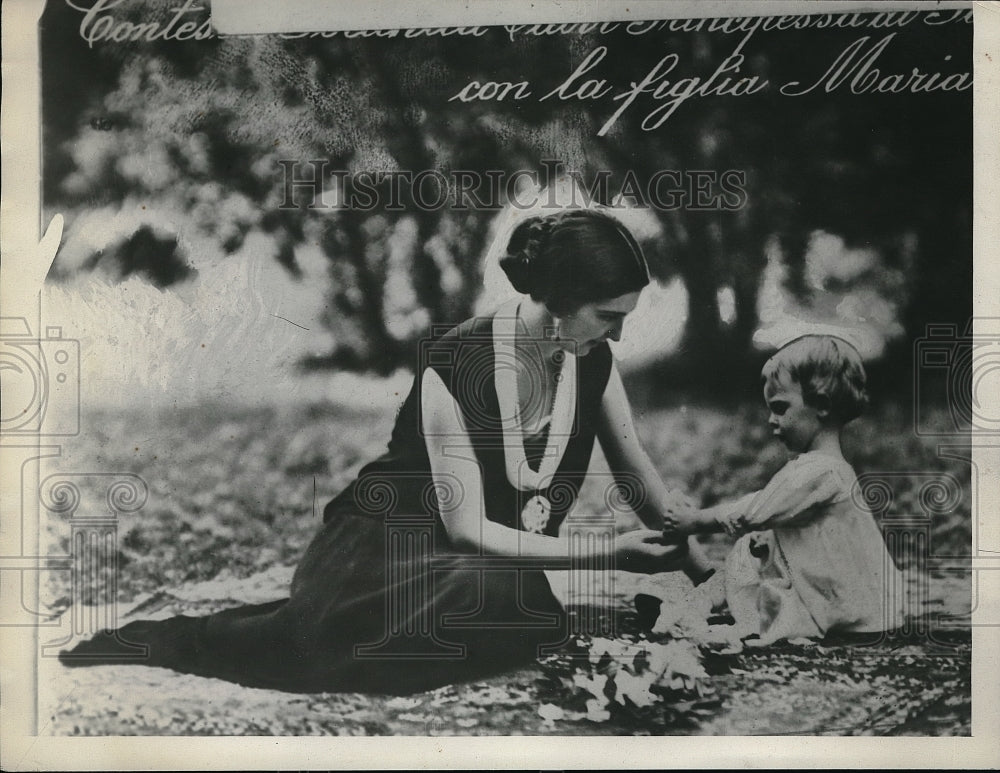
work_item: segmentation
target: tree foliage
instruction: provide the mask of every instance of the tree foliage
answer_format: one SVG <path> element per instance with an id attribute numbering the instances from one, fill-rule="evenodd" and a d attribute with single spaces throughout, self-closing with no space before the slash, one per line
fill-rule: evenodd
<path id="1" fill-rule="evenodd" d="M 743 176 L 746 201 L 737 208 L 652 208 L 661 229 L 647 249 L 659 279 L 682 278 L 690 300 L 682 355 L 687 377 L 705 383 L 719 380 L 718 357 L 746 358 L 758 320 L 758 293 L 770 246 L 779 245 L 787 267 L 787 285 L 804 303 L 821 290 L 806 281 L 806 254 L 817 231 L 840 235 L 848 246 L 871 246 L 902 281 L 885 291 L 897 294 L 911 336 L 930 320 L 962 323 L 971 310 L 971 91 L 853 95 L 847 86 L 788 98 L 776 86 L 793 78 L 819 78 L 849 43 L 867 35 L 872 43 L 890 32 L 848 29 L 757 32 L 751 39 L 725 32 L 590 33 L 531 36 L 493 28 L 481 37 L 241 37 L 88 45 L 78 36 L 79 12 L 63 3 L 49 3 L 43 18 L 46 206 L 70 213 L 101 207 L 145 212 L 103 252 L 57 258 L 57 275 L 104 265 L 122 275 L 142 273 L 161 286 L 183 281 L 205 256 L 193 255 L 189 228 L 224 255 L 238 251 L 251 231 L 270 233 L 274 259 L 296 276 L 300 247 L 319 243 L 329 260 L 329 301 L 324 320 L 333 336 L 330 352 L 310 364 L 389 372 L 405 360 L 431 322 L 453 322 L 471 313 L 496 208 L 421 207 L 402 185 L 398 208 L 322 207 L 339 179 L 327 176 L 321 199 L 291 183 L 282 161 L 323 160 L 327 172 L 451 170 L 543 171 L 546 160 L 558 160 L 590 182 L 608 173 L 607 205 L 631 176 L 644 182 L 660 170 L 735 170 Z M 598 76 L 620 86 L 633 82 L 671 51 L 678 56 L 677 74 L 705 79 L 738 51 L 742 73 L 770 79 L 771 87 L 753 95 L 689 99 L 658 129 L 647 131 L 640 124 L 648 109 L 626 110 L 606 134 L 600 131 L 616 105 L 605 100 L 513 99 L 468 102 L 452 99 L 466 83 L 530 81 L 536 97 L 556 88 L 598 46 L 608 47 Z M 926 25 L 919 20 L 897 31 L 876 64 L 886 72 L 942 69 L 942 57 L 951 56 L 949 71 L 971 70 L 971 24 Z M 117 18 L 139 20 L 167 14 L 170 2 L 117 5 Z M 381 204 L 390 199 L 392 181 L 375 184 Z M 735 307 L 727 318 L 718 305 L 724 289 Z M 318 169 L 304 162 L 294 169 L 307 176 Z"/>

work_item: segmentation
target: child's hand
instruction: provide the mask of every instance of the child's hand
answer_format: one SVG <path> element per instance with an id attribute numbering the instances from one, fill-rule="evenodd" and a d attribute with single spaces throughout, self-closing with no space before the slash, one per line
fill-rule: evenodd
<path id="1" fill-rule="evenodd" d="M 669 490 L 662 505 L 663 511 L 663 533 L 666 538 L 676 538 L 692 533 L 692 522 L 698 511 L 690 497 L 677 490 Z"/>

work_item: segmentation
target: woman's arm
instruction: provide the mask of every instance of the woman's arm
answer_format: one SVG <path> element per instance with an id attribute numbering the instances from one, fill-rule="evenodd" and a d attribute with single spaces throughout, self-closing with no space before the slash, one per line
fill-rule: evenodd
<path id="1" fill-rule="evenodd" d="M 612 362 L 611 372 L 602 400 L 602 408 L 598 436 L 607 461 L 621 488 L 627 494 L 634 489 L 633 475 L 642 485 L 637 499 L 630 504 L 642 522 L 649 528 L 669 534 L 669 524 L 676 519 L 689 518 L 698 512 L 688 498 L 680 492 L 669 491 L 649 456 L 639 443 L 626 393 L 618 370 Z M 699 543 L 692 538 L 687 540 L 686 558 L 679 565 L 693 582 L 700 583 L 712 574 L 713 566 Z M 677 536 L 693 533 L 688 531 Z"/>
<path id="2" fill-rule="evenodd" d="M 669 515 L 685 513 L 693 511 L 693 505 L 682 493 L 669 490 L 664 483 L 657 469 L 639 442 L 624 386 L 617 368 L 613 364 L 602 401 L 601 419 L 598 430 L 598 437 L 611 470 L 623 492 L 627 495 L 634 492 L 636 480 L 640 483 L 640 492 L 629 503 L 642 522 L 650 529 L 660 530 L 664 528 L 664 519 Z"/>
<path id="3" fill-rule="evenodd" d="M 439 485 L 452 486 L 455 480 L 460 481 L 459 490 L 452 496 L 441 497 L 441 517 L 450 540 L 461 552 L 534 558 L 543 566 L 566 569 L 570 555 L 570 542 L 566 539 L 511 529 L 486 518 L 480 468 L 456 403 L 439 375 L 429 367 L 422 376 L 422 421 L 432 474 Z M 676 546 L 661 545 L 660 532 L 642 531 L 632 533 L 627 539 L 615 538 L 614 550 L 618 568 L 636 572 L 668 571 L 677 552 Z M 602 548 L 588 545 L 595 559 Z"/>

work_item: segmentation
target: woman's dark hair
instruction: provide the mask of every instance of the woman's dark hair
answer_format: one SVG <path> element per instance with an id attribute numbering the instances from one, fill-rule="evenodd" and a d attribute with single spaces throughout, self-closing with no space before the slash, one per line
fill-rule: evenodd
<path id="1" fill-rule="evenodd" d="M 570 314 L 583 305 L 641 290 L 650 282 L 649 270 L 640 246 L 630 232 L 615 218 L 599 210 L 571 209 L 544 216 L 532 217 L 520 223 L 511 234 L 506 254 L 499 262 L 514 289 L 545 305 L 554 315 Z"/>

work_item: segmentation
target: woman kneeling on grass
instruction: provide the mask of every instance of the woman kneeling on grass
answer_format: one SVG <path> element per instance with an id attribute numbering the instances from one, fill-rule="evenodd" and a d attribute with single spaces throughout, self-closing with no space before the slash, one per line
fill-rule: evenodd
<path id="1" fill-rule="evenodd" d="M 298 691 L 371 691 L 404 693 L 483 676 L 533 661 L 542 646 L 560 644 L 567 636 L 566 614 L 551 592 L 543 569 L 568 566 L 571 542 L 559 532 L 586 476 L 595 438 L 645 527 L 618 535 L 611 546 L 595 543 L 582 547 L 594 554 L 573 557 L 643 574 L 684 569 L 696 583 L 712 572 L 697 544 L 663 539 L 664 518 L 683 514 L 687 500 L 667 489 L 638 442 L 626 395 L 607 342 L 620 338 L 624 319 L 650 280 L 645 258 L 632 234 L 613 217 L 595 210 L 567 210 L 523 221 L 512 233 L 501 265 L 515 290 L 527 296 L 451 329 L 422 347 L 415 382 L 399 413 L 386 454 L 363 468 L 355 481 L 325 508 L 323 525 L 295 571 L 288 600 L 227 610 L 207 617 L 135 622 L 82 643 L 61 657 L 67 665 L 132 662 L 232 680 L 247 685 Z M 149 649 L 145 659 L 128 658 L 137 643 Z"/>

